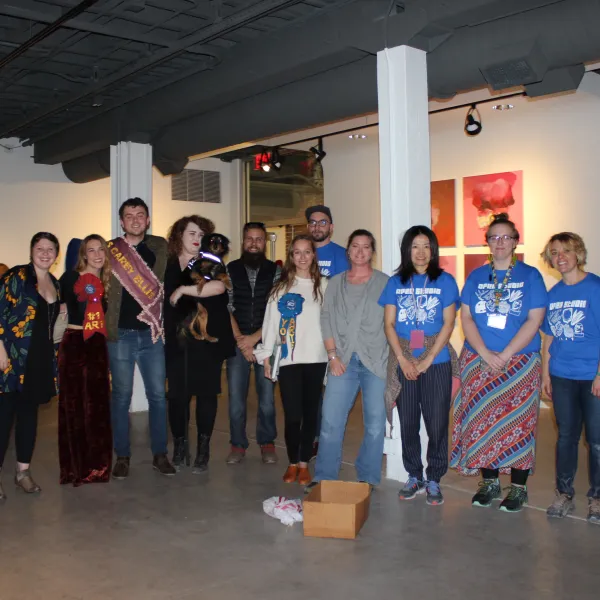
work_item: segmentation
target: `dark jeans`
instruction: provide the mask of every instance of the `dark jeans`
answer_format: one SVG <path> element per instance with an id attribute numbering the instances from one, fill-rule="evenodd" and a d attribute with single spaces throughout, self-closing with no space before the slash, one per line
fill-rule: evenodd
<path id="1" fill-rule="evenodd" d="M 559 492 L 573 496 L 575 492 L 573 485 L 578 463 L 578 449 L 582 428 L 585 427 L 586 440 L 589 448 L 589 470 L 590 488 L 587 495 L 592 498 L 600 498 L 600 398 L 595 397 L 592 393 L 592 380 L 574 380 L 551 376 L 553 405 L 558 429 L 558 439 L 556 447 L 556 487 Z"/>
<path id="2" fill-rule="evenodd" d="M 16 417 L 15 434 L 16 458 L 18 462 L 26 464 L 31 462 L 36 439 L 38 414 L 39 405 L 25 395 L 18 392 L 0 394 L 0 468 L 3 464 L 10 437 L 11 430 Z"/>
<path id="3" fill-rule="evenodd" d="M 149 416 L 151 448 L 154 455 L 167 453 L 166 379 L 164 345 L 162 341 L 152 342 L 150 330 L 133 330 L 119 329 L 119 338 L 117 342 L 109 342 L 108 347 L 112 379 L 111 412 L 114 448 L 117 456 L 129 457 L 131 453 L 129 434 L 129 412 L 133 390 L 134 369 L 137 362 L 141 373 L 149 406 Z"/>
<path id="4" fill-rule="evenodd" d="M 428 437 L 426 480 L 439 482 L 448 470 L 448 433 L 452 383 L 452 371 L 451 362 L 433 365 L 415 381 L 405 379 L 402 369 L 399 369 L 399 380 L 403 388 L 396 403 L 400 422 L 403 465 L 410 476 L 423 480 L 423 467 L 421 455 L 420 424 L 422 414 Z"/>
<path id="5" fill-rule="evenodd" d="M 248 393 L 251 367 L 254 364 L 255 387 L 258 399 L 258 408 L 256 434 L 256 440 L 259 445 L 270 444 L 274 442 L 277 436 L 275 407 L 274 402 L 274 382 L 264 377 L 264 369 L 262 365 L 248 362 L 238 348 L 236 348 L 236 355 L 227 360 L 227 373 L 229 400 L 230 442 L 232 446 L 247 449 L 249 444 L 246 432 L 247 410 L 247 397 Z"/>
<path id="6" fill-rule="evenodd" d="M 321 397 L 324 376 L 327 364 L 322 363 L 288 365 L 281 367 L 279 373 L 279 379 L 285 422 L 285 438 L 289 462 L 294 465 L 300 462 L 307 462 L 311 459 L 316 429 L 318 408 Z"/>

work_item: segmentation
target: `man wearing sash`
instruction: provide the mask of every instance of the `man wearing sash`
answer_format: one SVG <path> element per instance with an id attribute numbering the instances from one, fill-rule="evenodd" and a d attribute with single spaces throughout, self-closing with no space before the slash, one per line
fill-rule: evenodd
<path id="1" fill-rule="evenodd" d="M 112 475 L 116 480 L 128 477 L 131 452 L 129 436 L 129 412 L 133 390 L 134 367 L 137 363 L 141 373 L 149 406 L 150 435 L 154 469 L 165 475 L 173 476 L 176 472 L 167 457 L 167 418 L 165 384 L 166 380 L 162 307 L 164 298 L 163 283 L 167 259 L 167 243 L 164 238 L 145 234 L 150 225 L 149 209 L 141 198 L 132 198 L 125 201 L 119 209 L 120 222 L 125 234 L 108 242 L 112 274 L 106 317 L 112 386 L 111 409 L 114 448 L 117 458 Z"/>

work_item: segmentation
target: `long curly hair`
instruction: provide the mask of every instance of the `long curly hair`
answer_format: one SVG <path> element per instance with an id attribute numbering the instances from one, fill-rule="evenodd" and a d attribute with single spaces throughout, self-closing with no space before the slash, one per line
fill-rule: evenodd
<path id="1" fill-rule="evenodd" d="M 167 239 L 168 243 L 168 253 L 169 257 L 177 257 L 181 254 L 183 247 L 182 238 L 185 230 L 189 223 L 193 223 L 198 226 L 205 236 L 215 232 L 215 224 L 209 219 L 196 215 L 190 215 L 192 216 L 183 217 L 177 220 L 171 227 L 168 233 Z"/>
<path id="2" fill-rule="evenodd" d="M 318 264 L 315 245 L 311 237 L 305 234 L 299 234 L 294 237 L 288 249 L 285 263 L 282 267 L 280 279 L 271 292 L 271 297 L 276 298 L 280 293 L 282 295 L 290 291 L 296 277 L 296 267 L 293 261 L 294 246 L 299 241 L 307 241 L 311 246 L 314 256 L 309 270 L 311 278 L 313 282 L 313 294 L 314 300 L 322 304 L 323 302 L 323 294 L 321 288 L 321 276 Z"/>
<path id="3" fill-rule="evenodd" d="M 91 241 L 99 241 L 105 253 L 105 262 L 100 272 L 100 279 L 102 282 L 105 292 L 105 298 L 107 297 L 110 287 L 110 280 L 112 271 L 109 258 L 109 251 L 106 240 L 98 234 L 90 234 L 83 239 L 79 247 L 77 263 L 75 267 L 76 271 L 81 273 L 87 266 L 87 244 Z"/>

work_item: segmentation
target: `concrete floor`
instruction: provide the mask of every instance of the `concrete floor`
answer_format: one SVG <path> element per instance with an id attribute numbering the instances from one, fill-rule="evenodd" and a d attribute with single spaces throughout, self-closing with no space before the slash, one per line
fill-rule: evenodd
<path id="1" fill-rule="evenodd" d="M 444 480 L 445 505 L 429 508 L 422 498 L 401 504 L 396 498 L 397 482 L 386 481 L 372 494 L 371 513 L 357 541 L 303 538 L 302 526 L 285 527 L 262 512 L 262 500 L 273 495 L 301 496 L 300 486 L 281 483 L 286 458 L 282 448 L 280 465 L 262 466 L 257 447 L 252 447 L 244 465 L 232 467 L 223 463 L 228 450 L 227 396 L 221 398 L 209 473 L 197 477 L 188 470 L 170 479 L 153 472 L 147 442 L 147 416 L 133 416 L 134 453 L 130 479 L 75 488 L 58 485 L 56 403 L 41 408 L 39 439 L 34 460 L 34 475 L 44 490 L 38 498 L 17 493 L 9 478 L 15 465 L 9 449 L 3 480 L 9 499 L 0 508 L 0 600 L 23 598 L 106 600 L 182 600 L 206 598 L 257 600 L 283 599 L 444 598 L 448 600 L 478 598 L 597 598 L 600 581 L 597 559 L 600 542 L 600 528 L 585 523 L 587 467 L 583 451 L 577 487 L 579 494 L 577 516 L 561 521 L 548 521 L 543 510 L 553 497 L 553 460 L 554 428 L 549 410 L 543 411 L 539 436 L 537 473 L 530 481 L 530 507 L 516 515 L 471 507 L 470 500 L 477 481 L 450 474 Z M 345 447 L 345 461 L 351 462 L 359 445 L 362 427 L 357 405 L 352 415 Z M 341 478 L 354 479 L 354 468 L 346 463 Z M 283 432 L 281 406 L 278 400 L 281 441 Z M 251 412 L 255 414 L 256 402 L 251 398 Z M 251 418 L 249 434 L 256 424 Z"/>

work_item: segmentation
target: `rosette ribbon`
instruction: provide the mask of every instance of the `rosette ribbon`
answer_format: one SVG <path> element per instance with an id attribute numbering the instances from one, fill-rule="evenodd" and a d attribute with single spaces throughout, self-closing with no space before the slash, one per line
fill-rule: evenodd
<path id="1" fill-rule="evenodd" d="M 104 295 L 104 287 L 100 279 L 91 273 L 85 273 L 79 277 L 74 287 L 74 291 L 79 302 L 86 302 L 85 316 L 83 323 L 83 336 L 84 340 L 88 339 L 96 333 L 107 336 L 104 311 L 102 305 L 102 299 Z"/>
<path id="2" fill-rule="evenodd" d="M 279 334 L 281 345 L 281 357 L 285 359 L 288 355 L 287 339 L 289 338 L 291 349 L 291 356 L 293 361 L 293 355 L 296 342 L 296 318 L 302 311 L 304 299 L 300 294 L 292 293 L 287 293 L 282 296 L 278 302 L 278 309 L 281 315 L 279 327 Z"/>

